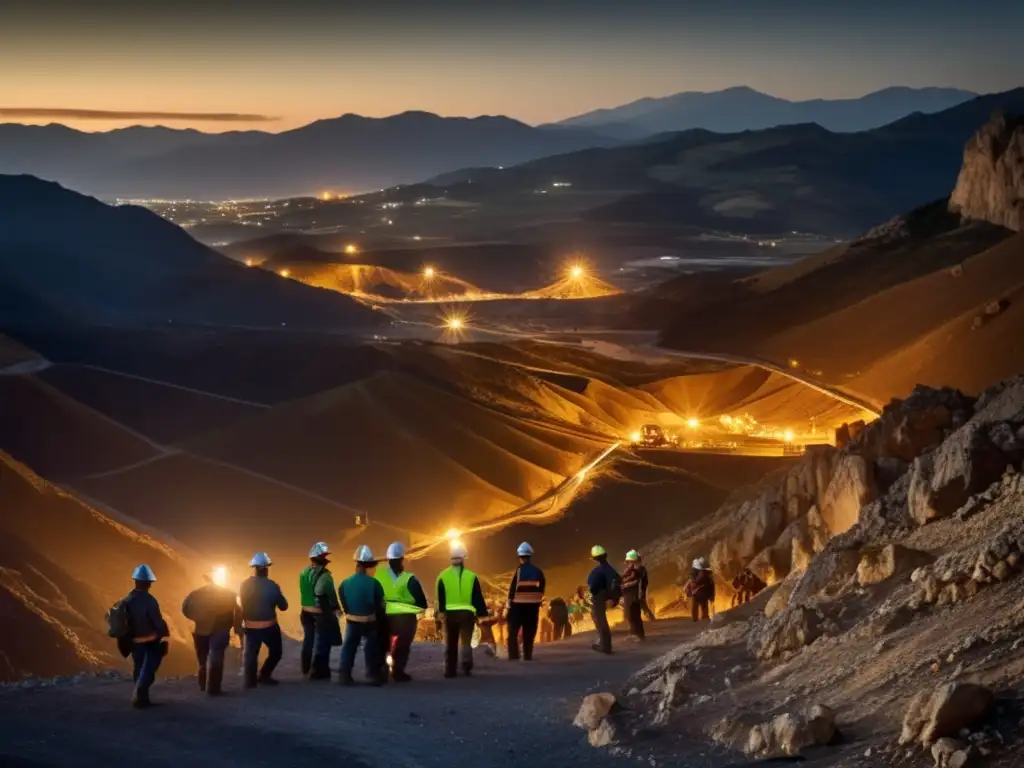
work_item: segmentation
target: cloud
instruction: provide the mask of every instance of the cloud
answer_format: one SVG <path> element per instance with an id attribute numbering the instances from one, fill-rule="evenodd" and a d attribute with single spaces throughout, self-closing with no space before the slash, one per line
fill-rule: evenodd
<path id="1" fill-rule="evenodd" d="M 87 120 L 147 120 L 221 122 L 273 122 L 281 118 L 258 114 L 232 113 L 131 111 L 96 110 L 69 108 L 23 107 L 0 107 L 0 118 L 9 118 L 36 119 L 45 118 Z"/>

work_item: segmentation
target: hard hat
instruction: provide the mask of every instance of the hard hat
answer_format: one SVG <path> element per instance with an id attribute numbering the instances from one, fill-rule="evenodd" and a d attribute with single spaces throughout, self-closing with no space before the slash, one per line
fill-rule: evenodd
<path id="1" fill-rule="evenodd" d="M 322 541 L 316 543 L 311 549 L 309 555 L 310 558 L 324 557 L 330 554 L 330 550 L 328 544 Z"/>
<path id="2" fill-rule="evenodd" d="M 371 549 L 367 545 L 362 545 L 355 550 L 354 560 L 359 563 L 369 563 L 376 562 Z"/>
<path id="3" fill-rule="evenodd" d="M 527 542 L 522 542 L 517 549 L 517 555 L 520 557 L 531 557 L 534 553 L 532 546 Z"/>
<path id="4" fill-rule="evenodd" d="M 592 558 L 595 558 L 606 555 L 606 551 L 603 546 L 599 545 L 594 545 L 591 549 L 590 554 Z"/>
<path id="5" fill-rule="evenodd" d="M 133 570 L 132 579 L 136 581 L 155 582 L 156 578 L 151 568 L 145 564 L 140 564 Z"/>
<path id="6" fill-rule="evenodd" d="M 268 554 L 264 552 L 260 552 L 255 554 L 250 562 L 250 567 L 269 567 L 272 563 L 272 562 Z"/>
<path id="7" fill-rule="evenodd" d="M 697 557 L 693 562 L 692 567 L 695 569 L 704 570 L 708 570 L 708 565 L 706 559 L 703 557 Z"/>
<path id="8" fill-rule="evenodd" d="M 465 545 L 460 542 L 454 542 L 450 549 L 450 560 L 462 560 L 466 558 L 468 553 Z"/>
<path id="9" fill-rule="evenodd" d="M 625 561 L 639 561 L 640 557 L 639 553 L 635 550 L 631 550 L 625 554 Z"/>
<path id="10" fill-rule="evenodd" d="M 400 542 L 394 542 L 388 546 L 386 554 L 387 559 L 390 560 L 400 559 L 405 557 L 405 546 Z"/>

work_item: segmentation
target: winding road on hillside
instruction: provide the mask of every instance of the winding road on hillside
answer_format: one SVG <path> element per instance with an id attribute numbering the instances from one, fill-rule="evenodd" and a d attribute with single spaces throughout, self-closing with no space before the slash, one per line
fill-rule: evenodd
<path id="1" fill-rule="evenodd" d="M 290 645 L 278 674 L 282 681 L 278 688 L 241 692 L 239 677 L 230 669 L 224 698 L 211 699 L 199 693 L 192 679 L 158 680 L 152 696 L 161 706 L 142 712 L 129 708 L 130 683 L 94 678 L 42 688 L 0 688 L 0 763 L 7 768 L 109 768 L 129 761 L 153 768 L 221 768 L 232 765 L 280 767 L 327 762 L 357 768 L 386 765 L 392 768 L 490 768 L 534 766 L 578 767 L 633 765 L 642 751 L 657 753 L 658 743 L 634 749 L 632 759 L 588 746 L 584 733 L 571 725 L 583 694 L 617 689 L 641 666 L 694 634 L 692 623 L 671 620 L 652 623 L 646 644 L 631 643 L 616 632 L 614 656 L 606 657 L 589 650 L 593 638 L 583 634 L 561 643 L 538 646 L 534 662 L 512 662 L 485 656 L 479 648 L 473 678 L 442 679 L 441 648 L 434 644 L 416 644 L 409 669 L 416 681 L 400 686 L 344 688 L 335 684 L 305 682 L 298 677 L 297 649 Z M 656 764 L 695 768 L 716 768 L 738 764 L 695 743 L 691 754 L 657 755 Z M 355 674 L 361 677 L 361 660 Z"/>

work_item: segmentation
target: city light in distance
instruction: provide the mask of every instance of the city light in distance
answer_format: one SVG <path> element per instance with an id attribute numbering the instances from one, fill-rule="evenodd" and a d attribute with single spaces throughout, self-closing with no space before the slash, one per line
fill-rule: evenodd
<path id="1" fill-rule="evenodd" d="M 793 430 L 788 429 L 784 431 L 783 437 L 786 443 L 793 442 L 795 436 Z"/>
<path id="2" fill-rule="evenodd" d="M 634 442 L 639 442 L 641 439 L 641 434 L 639 431 L 635 431 L 631 433 L 631 440 Z"/>
<path id="3" fill-rule="evenodd" d="M 254 260 L 250 258 L 246 258 L 244 262 L 246 267 L 250 267 L 254 266 Z"/>

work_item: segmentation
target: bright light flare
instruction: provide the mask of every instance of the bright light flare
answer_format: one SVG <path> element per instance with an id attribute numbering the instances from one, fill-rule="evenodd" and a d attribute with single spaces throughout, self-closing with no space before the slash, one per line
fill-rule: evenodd
<path id="1" fill-rule="evenodd" d="M 575 280 L 580 280 L 585 276 L 586 272 L 585 268 L 579 264 L 575 264 L 570 267 L 569 273 L 571 278 Z"/>
<path id="2" fill-rule="evenodd" d="M 689 418 L 686 423 L 688 428 L 693 429 L 697 429 L 700 425 L 700 421 L 696 418 Z"/>
<path id="3" fill-rule="evenodd" d="M 344 252 L 349 255 L 353 255 L 357 253 L 358 249 L 356 245 L 352 244 L 347 244 L 344 249 Z"/>
<path id="4" fill-rule="evenodd" d="M 452 528 L 445 532 L 445 537 L 450 541 L 454 543 L 459 539 L 461 535 L 461 531 L 454 528 Z"/>
<path id="5" fill-rule="evenodd" d="M 290 270 L 286 269 L 281 269 L 278 273 L 280 277 L 285 278 L 291 277 L 290 276 Z"/>
<path id="6" fill-rule="evenodd" d="M 635 443 L 640 442 L 641 438 L 641 433 L 638 431 L 633 431 L 630 436 L 631 441 Z"/>
<path id="7" fill-rule="evenodd" d="M 228 570 L 226 566 L 218 565 L 213 568 L 211 574 L 212 583 L 220 587 L 226 587 L 228 582 Z"/>
<path id="8" fill-rule="evenodd" d="M 254 260 L 250 258 L 246 258 L 244 264 L 245 262 L 245 266 L 250 267 L 254 266 Z"/>
<path id="9" fill-rule="evenodd" d="M 428 280 L 433 278 L 436 274 L 435 268 L 428 266 L 422 270 L 422 274 L 424 278 Z"/>
<path id="10" fill-rule="evenodd" d="M 783 438 L 785 442 L 790 443 L 796 438 L 792 429 L 786 429 L 783 434 Z"/>
<path id="11" fill-rule="evenodd" d="M 446 319 L 445 327 L 451 330 L 457 331 L 463 329 L 463 321 L 460 317 L 454 316 Z"/>

